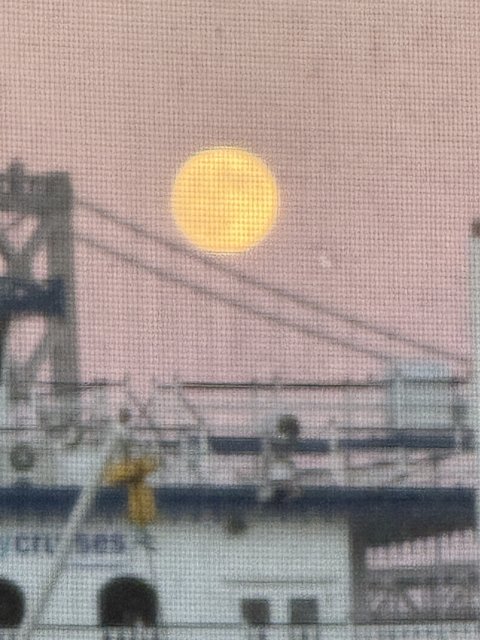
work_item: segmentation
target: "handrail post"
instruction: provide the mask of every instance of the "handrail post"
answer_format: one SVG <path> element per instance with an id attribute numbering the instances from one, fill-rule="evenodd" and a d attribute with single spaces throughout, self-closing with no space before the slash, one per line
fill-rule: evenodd
<path id="1" fill-rule="evenodd" d="M 476 220 L 472 225 L 470 239 L 470 297 L 471 319 L 471 331 L 473 342 L 473 378 L 471 382 L 471 389 L 472 427 L 474 435 L 474 443 L 476 460 L 475 497 L 475 526 L 478 545 L 479 540 L 480 520 L 480 404 L 480 220 Z M 480 587 L 480 571 L 477 565 L 477 592 Z"/>

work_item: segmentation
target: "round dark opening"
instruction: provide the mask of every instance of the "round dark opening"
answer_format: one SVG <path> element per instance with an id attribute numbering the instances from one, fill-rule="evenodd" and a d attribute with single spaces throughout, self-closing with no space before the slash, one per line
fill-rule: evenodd
<path id="1" fill-rule="evenodd" d="M 23 619 L 25 606 L 23 592 L 13 583 L 6 580 L 0 580 L 0 628 L 16 627 L 20 625 Z"/>
<path id="2" fill-rule="evenodd" d="M 120 577 L 111 581 L 101 589 L 99 598 L 100 624 L 104 627 L 123 626 L 132 627 L 138 625 L 149 627 L 157 626 L 157 599 L 155 591 L 152 587 L 142 580 L 130 577 Z"/>

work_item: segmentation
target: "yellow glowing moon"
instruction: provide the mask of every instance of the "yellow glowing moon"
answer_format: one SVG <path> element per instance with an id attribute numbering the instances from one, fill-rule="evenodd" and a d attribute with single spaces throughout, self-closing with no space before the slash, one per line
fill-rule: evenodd
<path id="1" fill-rule="evenodd" d="M 262 241 L 272 228 L 277 218 L 278 202 L 278 191 L 275 179 L 266 164 L 258 157 L 242 149 L 225 147 L 206 150 L 191 156 L 179 170 L 174 183 L 172 198 L 173 215 L 178 226 L 185 235 L 195 246 L 209 252 L 230 253 L 245 251 Z"/>

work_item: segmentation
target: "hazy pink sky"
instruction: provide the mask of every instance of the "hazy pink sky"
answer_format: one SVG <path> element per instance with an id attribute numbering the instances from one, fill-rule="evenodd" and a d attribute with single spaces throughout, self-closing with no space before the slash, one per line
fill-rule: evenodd
<path id="1" fill-rule="evenodd" d="M 180 239 L 170 216 L 169 196 L 176 169 L 192 152 L 213 146 L 239 145 L 265 158 L 277 177 L 281 191 L 281 213 L 277 228 L 267 241 L 247 254 L 227 259 L 229 263 L 264 279 L 458 352 L 468 352 L 467 279 L 465 246 L 470 220 L 479 213 L 480 6 L 476 0 L 297 0 L 123 1 L 118 0 L 74 2 L 3 0 L 1 13 L 0 128 L 0 166 L 19 156 L 30 170 L 70 170 L 77 194 L 113 208 L 170 238 Z M 130 374 L 136 379 L 206 378 L 297 377 L 312 379 L 332 374 L 356 376 L 360 361 L 340 350 L 231 312 L 213 303 L 129 270 L 78 245 L 77 255 L 80 340 L 84 377 Z M 246 297 L 246 292 L 147 243 L 129 242 L 79 209 L 77 226 L 150 261 L 189 274 L 200 282 Z M 315 316 L 285 308 L 286 315 L 313 321 Z M 257 304 L 278 311 L 282 306 L 257 296 Z"/>

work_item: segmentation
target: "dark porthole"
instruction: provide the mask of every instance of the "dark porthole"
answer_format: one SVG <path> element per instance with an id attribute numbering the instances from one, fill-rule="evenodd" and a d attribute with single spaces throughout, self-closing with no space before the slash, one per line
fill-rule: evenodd
<path id="1" fill-rule="evenodd" d="M 155 590 L 143 580 L 130 577 L 121 577 L 112 580 L 104 586 L 99 595 L 99 603 L 100 625 L 104 627 L 113 627 L 117 626 L 132 627 L 139 625 L 147 627 L 153 627 L 157 625 L 157 598 Z"/>
<path id="2" fill-rule="evenodd" d="M 20 625 L 24 617 L 25 603 L 22 591 L 12 582 L 5 580 L 0 580 L 0 628 L 7 628 L 16 627 Z"/>

